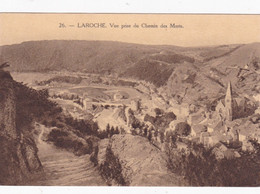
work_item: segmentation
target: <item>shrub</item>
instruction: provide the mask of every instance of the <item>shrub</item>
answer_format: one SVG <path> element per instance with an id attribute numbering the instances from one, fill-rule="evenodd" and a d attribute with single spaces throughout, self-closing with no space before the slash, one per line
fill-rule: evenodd
<path id="1" fill-rule="evenodd" d="M 122 127 L 120 127 L 120 132 L 121 134 L 125 134 L 126 132 L 124 128 Z"/>
<path id="2" fill-rule="evenodd" d="M 163 114 L 163 110 L 159 109 L 160 108 L 155 108 L 154 110 L 156 114 L 156 116 L 162 115 Z"/>
<path id="3" fill-rule="evenodd" d="M 57 122 L 56 127 L 61 129 L 65 127 L 66 126 L 62 123 L 58 123 Z"/>
<path id="4" fill-rule="evenodd" d="M 55 146 L 66 149 L 70 151 L 74 152 L 75 155 L 91 154 L 93 148 L 93 144 L 91 140 L 86 140 L 86 142 L 82 142 L 84 141 L 80 139 L 75 135 L 72 135 L 67 132 L 68 131 L 63 131 L 59 129 L 53 129 L 48 135 L 48 141 L 52 141 L 53 142 Z"/>
<path id="5" fill-rule="evenodd" d="M 155 124 L 155 118 L 154 117 L 147 114 L 146 114 L 144 118 L 144 121 L 148 121 L 153 124 L 154 122 Z"/>
<path id="6" fill-rule="evenodd" d="M 112 152 L 111 146 L 108 146 L 106 150 L 105 161 L 100 165 L 99 170 L 103 178 L 109 182 L 110 184 L 112 180 L 115 180 L 119 185 L 126 186 L 128 185 L 127 181 L 124 178 L 122 174 L 122 167 L 118 157 L 114 155 L 113 150 Z"/>
<path id="7" fill-rule="evenodd" d="M 169 147 L 166 149 L 167 159 L 168 157 L 167 163 L 168 169 L 174 173 L 184 176 L 191 186 L 260 186 L 260 168 L 259 161 L 260 157 L 259 152 L 260 149 L 253 154 L 247 153 L 241 153 L 241 157 L 239 158 L 216 160 L 215 156 L 212 154 L 211 149 L 206 149 L 201 145 L 195 144 L 191 144 L 188 152 L 184 150 L 173 149 Z M 259 143 L 258 146 L 259 149 Z"/>
<path id="8" fill-rule="evenodd" d="M 60 130 L 61 129 L 53 129 L 48 135 L 48 140 L 53 141 L 59 137 L 64 137 L 68 136 L 68 132 Z"/>
<path id="9" fill-rule="evenodd" d="M 55 127 L 57 123 L 55 122 L 57 121 L 53 120 L 51 122 L 51 126 L 54 127 Z"/>
<path id="10" fill-rule="evenodd" d="M 111 129 L 110 134 L 111 132 L 111 137 L 114 135 L 115 131 L 114 126 L 112 126 Z"/>
<path id="11" fill-rule="evenodd" d="M 120 132 L 118 126 L 115 128 L 115 134 L 119 134 Z"/>
<path id="12" fill-rule="evenodd" d="M 169 112 L 165 114 L 165 118 L 169 123 L 174 120 L 176 119 L 176 115 L 172 112 Z"/>
<path id="13" fill-rule="evenodd" d="M 191 132 L 191 128 L 189 124 L 185 122 L 181 122 L 177 124 L 175 128 L 175 131 L 177 135 L 182 136 L 188 136 Z"/>
<path id="14" fill-rule="evenodd" d="M 162 132 L 160 132 L 160 139 L 161 143 L 164 143 L 164 133 Z"/>
<path id="15" fill-rule="evenodd" d="M 152 134 L 151 130 L 149 130 L 148 135 L 148 140 L 151 141 L 152 139 Z"/>
<path id="16" fill-rule="evenodd" d="M 98 156 L 99 148 L 97 145 L 94 149 L 94 151 L 91 155 L 90 157 L 90 161 L 95 165 L 93 166 L 97 166 L 98 164 Z"/>

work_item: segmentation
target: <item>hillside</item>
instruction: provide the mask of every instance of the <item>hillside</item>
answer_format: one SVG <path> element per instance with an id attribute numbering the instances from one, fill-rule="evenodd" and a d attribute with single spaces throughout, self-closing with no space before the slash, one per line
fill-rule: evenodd
<path id="1" fill-rule="evenodd" d="M 155 53 L 160 52 L 160 47 L 156 46 L 150 46 L 117 42 L 101 41 L 76 41 L 54 40 L 52 41 L 32 41 L 14 45 L 0 47 L 0 61 L 7 61 L 12 64 L 12 70 L 17 71 L 42 71 L 57 70 L 80 71 L 100 73 L 108 72 L 121 72 L 138 61 L 144 56 Z M 174 46 L 169 48 L 175 48 Z"/>
<path id="2" fill-rule="evenodd" d="M 118 42 L 104 41 L 53 40 L 51 41 L 32 41 L 14 45 L 8 45 L 0 47 L 0 62 L 8 61 L 11 65 L 11 71 L 32 71 L 36 72 L 65 71 L 81 72 L 107 74 L 116 74 L 122 77 L 132 78 L 153 83 L 157 87 L 164 87 L 165 92 L 169 98 L 174 98 L 178 101 L 192 103 L 198 101 L 203 101 L 207 103 L 213 98 L 221 97 L 224 93 L 227 81 L 231 80 L 235 90 L 240 94 L 245 93 L 251 96 L 260 92 L 259 79 L 260 43 L 255 43 L 243 45 L 225 45 L 205 47 L 188 47 L 145 45 Z M 246 70 L 241 70 L 241 68 L 246 68 Z"/>
<path id="3" fill-rule="evenodd" d="M 222 55 L 227 52 L 229 52 L 236 46 L 220 47 L 214 47 L 215 53 L 211 51 L 213 48 L 209 47 L 197 48 L 190 48 L 171 46 L 144 45 L 109 41 L 94 41 L 72 40 L 51 40 L 49 41 L 34 41 L 24 42 L 20 44 L 1 46 L 0 49 L 0 62 L 7 61 L 12 65 L 11 70 L 16 71 L 45 71 L 62 70 L 101 73 L 112 73 L 110 72 L 122 73 L 127 76 L 128 68 L 132 68 L 129 73 L 130 77 L 135 72 L 140 69 L 140 65 L 144 61 L 149 65 L 154 65 L 155 63 L 161 68 L 166 68 L 163 66 L 174 66 L 178 64 L 181 64 L 186 61 L 192 63 L 197 60 L 201 61 L 207 58 Z"/>
<path id="4" fill-rule="evenodd" d="M 165 88 L 170 96 L 171 95 L 177 99 L 180 98 L 182 100 L 190 103 L 198 101 L 200 102 L 204 101 L 205 103 L 215 98 L 219 98 L 225 94 L 225 89 L 228 81 L 232 81 L 233 90 L 239 95 L 243 95 L 249 98 L 251 96 L 255 95 L 260 92 L 260 71 L 260 43 L 255 43 L 246 45 L 240 46 L 224 55 L 223 53 L 218 57 L 212 57 L 203 62 L 197 63 L 191 65 L 187 63 L 184 65 L 177 67 L 168 80 L 167 85 Z"/>
<path id="5" fill-rule="evenodd" d="M 145 138 L 139 136 L 135 136 L 128 134 L 124 135 L 115 135 L 109 140 L 105 139 L 99 142 L 99 151 L 97 155 L 97 159 L 99 167 L 103 176 L 110 184 L 115 185 L 120 184 L 120 181 L 126 183 L 122 185 L 137 186 L 181 186 L 188 185 L 184 178 L 168 171 L 166 161 L 163 154 L 159 149 L 154 146 Z M 110 152 L 108 155 L 108 150 Z M 122 171 L 120 172 L 121 167 Z"/>
<path id="6" fill-rule="evenodd" d="M 99 140 L 96 133 L 97 127 L 93 121 L 74 120 L 71 116 L 63 114 L 61 107 L 54 102 L 48 99 L 48 94 L 47 90 L 37 90 L 30 88 L 23 84 L 15 81 L 12 77 L 9 72 L 5 71 L 0 67 L 0 155 L 0 185 L 17 185 L 30 184 L 35 181 L 40 184 L 37 180 L 41 180 L 49 174 L 46 171 L 46 163 L 41 163 L 46 161 L 46 157 L 39 157 L 39 154 L 45 150 L 51 151 L 48 147 L 52 144 L 51 148 L 54 147 L 63 148 L 65 153 L 67 152 L 74 157 L 83 155 L 91 153 L 93 145 Z M 44 185 L 50 185 L 54 183 L 42 180 Z M 44 131 L 46 136 L 43 143 L 41 137 Z M 73 157 L 65 155 L 65 159 Z M 42 147 L 40 145 L 48 145 Z M 57 153 L 50 153 L 55 155 Z M 88 184 L 83 182 L 82 184 Z M 51 177 L 53 178 L 53 173 Z"/>
<path id="7" fill-rule="evenodd" d="M 38 151 L 34 140 L 32 137 L 31 120 L 29 120 L 33 118 L 28 118 L 28 114 L 29 109 L 28 104 L 34 104 L 25 99 L 21 96 L 27 96 L 32 94 L 21 85 L 15 82 L 12 78 L 9 73 L 4 71 L 0 68 L 0 140 L 1 144 L 0 151 L 0 185 L 10 185 L 21 184 L 21 182 L 28 180 L 34 172 L 42 170 L 42 166 L 37 154 Z M 33 107 L 30 107 L 30 109 L 32 115 L 36 112 L 33 112 Z M 40 96 L 34 96 L 33 100 Z M 21 110 L 21 105 L 23 106 Z"/>

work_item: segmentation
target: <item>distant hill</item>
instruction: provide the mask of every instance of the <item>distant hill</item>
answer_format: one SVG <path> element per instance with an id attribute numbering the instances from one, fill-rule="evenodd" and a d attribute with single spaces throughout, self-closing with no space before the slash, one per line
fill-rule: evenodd
<path id="1" fill-rule="evenodd" d="M 250 97 L 259 93 L 260 93 L 260 43 L 252 43 L 254 44 L 240 45 L 235 48 L 233 48 L 225 54 L 219 54 L 209 58 L 205 57 L 203 61 L 198 63 L 181 65 L 176 68 L 167 81 L 167 86 L 164 88 L 169 91 L 166 93 L 173 95 L 175 98 L 178 94 L 184 101 L 201 103 L 203 101 L 209 101 L 213 98 L 218 98 L 224 95 L 225 93 L 228 81 L 231 81 L 233 89 L 239 95 Z M 212 51 L 208 51 L 209 55 L 212 55 Z M 216 53 L 220 52 L 216 49 Z"/>
<path id="2" fill-rule="evenodd" d="M 57 70 L 80 71 L 100 73 L 111 72 L 123 72 L 129 67 L 133 65 L 146 55 L 148 55 L 160 52 L 162 48 L 173 49 L 177 47 L 161 46 L 150 46 L 117 42 L 105 41 L 93 41 L 61 40 L 53 40 L 51 41 L 32 41 L 14 45 L 0 47 L 0 61 L 7 61 L 12 65 L 12 70 L 19 71 L 44 71 Z"/>
<path id="3" fill-rule="evenodd" d="M 260 47 L 260 43 L 255 43 L 243 45 L 225 45 L 205 47 L 183 47 L 160 45 L 146 45 L 106 41 L 63 40 L 53 40 L 49 41 L 32 41 L 19 44 L 3 46 L 0 47 L 0 63 L 8 61 L 11 66 L 11 71 L 33 71 L 37 72 L 60 71 L 66 71 L 108 74 L 114 73 L 120 76 L 133 78 L 150 82 L 154 84 L 158 87 L 164 87 L 168 95 L 183 101 L 193 101 L 204 100 L 209 97 L 222 95 L 224 94 L 227 81 L 231 80 L 233 86 L 240 92 L 252 95 L 260 91 L 259 81 Z M 240 68 L 247 68 L 248 70 L 242 70 L 239 74 Z"/>
<path id="4" fill-rule="evenodd" d="M 160 69 L 162 72 L 166 71 L 169 75 L 169 71 L 173 69 L 173 67 L 186 61 L 192 63 L 197 60 L 203 60 L 217 56 L 230 51 L 233 48 L 225 47 L 213 48 L 209 47 L 197 48 L 188 48 L 173 46 L 163 46 L 145 45 L 107 41 L 95 41 L 73 40 L 48 40 L 44 41 L 34 41 L 24 42 L 20 44 L 10 45 L 0 47 L 0 62 L 8 61 L 11 65 L 11 70 L 16 71 L 36 71 L 40 72 L 57 71 L 63 70 L 96 73 L 117 73 L 122 75 L 140 78 L 145 76 L 155 69 L 151 68 L 147 71 L 139 71 L 141 67 L 151 65 L 156 69 Z M 167 79 L 166 79 L 158 85 L 164 84 Z M 142 74 L 141 77 L 135 74 L 137 73 Z"/>

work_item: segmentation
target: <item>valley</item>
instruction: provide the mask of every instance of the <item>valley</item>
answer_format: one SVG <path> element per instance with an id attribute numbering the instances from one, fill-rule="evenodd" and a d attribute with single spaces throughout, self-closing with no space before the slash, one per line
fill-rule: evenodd
<path id="1" fill-rule="evenodd" d="M 105 41 L 47 41 L 25 42 L 21 44 L 0 47 L 0 62 L 8 61 L 11 66 L 0 71 L 0 77 L 6 85 L 1 89 L 3 95 L 7 89 L 8 83 L 12 83 L 15 87 L 10 94 L 12 100 L 3 100 L 1 106 L 5 107 L 1 113 L 8 116 L 9 110 L 3 103 L 8 102 L 18 117 L 13 119 L 20 131 L 15 141 L 27 141 L 39 159 L 38 177 L 33 181 L 27 181 L 28 185 L 71 185 L 148 186 L 259 186 L 260 182 L 259 156 L 260 134 L 260 47 L 260 43 L 215 46 L 207 47 L 188 47 L 144 45 Z M 4 130 L 8 130 L 5 126 L 7 121 L 2 120 Z M 29 151 L 21 151 L 25 154 L 31 156 Z M 3 132 L 5 138 L 10 138 Z"/>

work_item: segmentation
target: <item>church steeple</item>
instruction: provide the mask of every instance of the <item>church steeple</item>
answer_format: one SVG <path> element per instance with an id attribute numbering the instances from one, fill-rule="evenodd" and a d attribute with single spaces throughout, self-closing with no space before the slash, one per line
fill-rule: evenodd
<path id="1" fill-rule="evenodd" d="M 232 100 L 233 102 L 232 97 L 232 91 L 231 82 L 229 81 L 226 93 L 225 102 L 226 116 L 226 120 L 231 121 L 232 121 L 233 117 L 232 102 L 233 104 Z"/>

